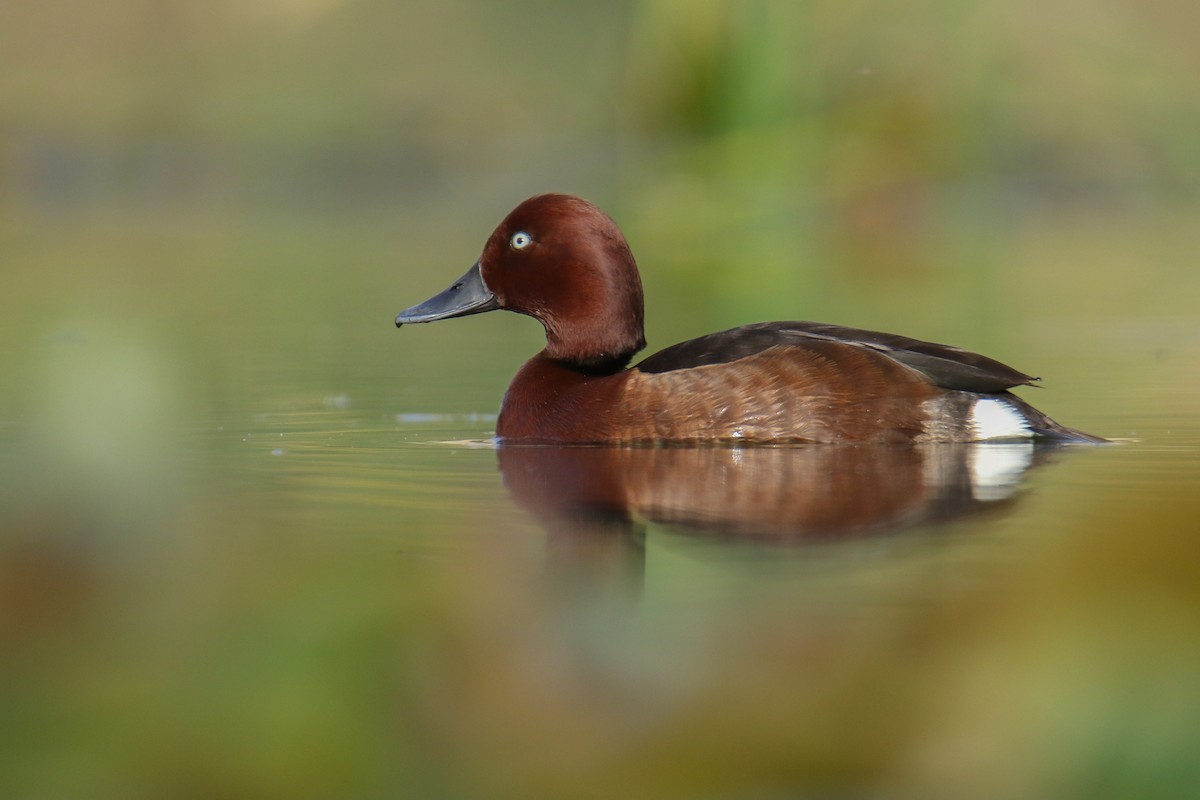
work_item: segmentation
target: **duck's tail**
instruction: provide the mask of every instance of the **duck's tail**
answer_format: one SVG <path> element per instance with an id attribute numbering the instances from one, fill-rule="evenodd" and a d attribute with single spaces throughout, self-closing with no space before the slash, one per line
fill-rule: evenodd
<path id="1" fill-rule="evenodd" d="M 1062 443 L 1093 444 L 1109 444 L 1111 440 L 1076 429 L 1061 425 L 1017 396 L 1005 393 L 1005 398 L 1016 405 L 1029 423 L 1030 429 L 1038 439 L 1049 442 Z"/>

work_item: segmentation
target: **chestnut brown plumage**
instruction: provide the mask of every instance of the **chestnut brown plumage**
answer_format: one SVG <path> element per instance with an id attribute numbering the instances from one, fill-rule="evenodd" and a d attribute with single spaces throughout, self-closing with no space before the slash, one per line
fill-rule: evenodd
<path id="1" fill-rule="evenodd" d="M 1060 425 L 1006 390 L 1038 380 L 997 361 L 959 348 L 889 334 L 811 322 L 780 322 L 749 325 L 679 343 L 627 368 L 633 356 L 644 347 L 642 285 L 633 255 L 616 223 L 597 207 L 576 197 L 551 193 L 530 198 L 513 210 L 491 234 L 476 265 L 447 291 L 398 315 L 397 325 L 460 316 L 501 308 L 532 316 L 544 325 L 548 345 L 520 369 L 504 397 L 496 432 L 503 441 L 587 443 L 683 442 L 847 442 L 908 443 L 1038 437 L 1063 441 L 1098 442 L 1105 440 Z"/>

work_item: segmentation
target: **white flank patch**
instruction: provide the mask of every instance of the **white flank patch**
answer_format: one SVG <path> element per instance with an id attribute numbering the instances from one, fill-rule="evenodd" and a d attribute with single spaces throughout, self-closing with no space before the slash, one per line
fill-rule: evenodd
<path id="1" fill-rule="evenodd" d="M 1033 436 L 1028 420 L 1015 408 L 1002 400 L 994 398 L 981 398 L 973 404 L 970 420 L 975 440 L 980 441 L 998 439 L 1029 438 Z"/>

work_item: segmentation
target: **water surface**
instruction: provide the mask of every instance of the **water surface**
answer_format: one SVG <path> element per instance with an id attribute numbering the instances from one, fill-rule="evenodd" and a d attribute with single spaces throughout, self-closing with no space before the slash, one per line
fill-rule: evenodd
<path id="1" fill-rule="evenodd" d="M 531 321 L 501 314 L 395 332 L 390 315 L 427 292 L 425 285 L 351 304 L 354 314 L 311 304 L 304 315 L 271 310 L 272 289 L 254 284 L 254 314 L 221 312 L 238 292 L 226 285 L 193 306 L 121 316 L 105 308 L 11 330 L 1 463 L 5 769 L 15 797 L 97 786 L 96 796 L 292 793 L 375 796 L 402 785 L 428 797 L 565 795 L 582 781 L 613 797 L 630 785 L 666 787 L 660 796 L 719 795 L 795 785 L 977 793 L 1025 762 L 1039 785 L 1057 775 L 1078 786 L 1111 769 L 1117 785 L 1191 786 L 1197 694 L 1200 432 L 1195 406 L 1200 339 L 1188 319 L 1147 316 L 1057 328 L 1028 323 L 991 337 L 970 326 L 947 338 L 967 344 L 995 337 L 993 352 L 1044 375 L 1048 387 L 1023 394 L 1060 421 L 1119 440 L 1114 446 L 1032 447 L 1021 444 L 907 447 L 617 448 L 497 447 L 494 418 L 506 381 L 541 338 Z"/>

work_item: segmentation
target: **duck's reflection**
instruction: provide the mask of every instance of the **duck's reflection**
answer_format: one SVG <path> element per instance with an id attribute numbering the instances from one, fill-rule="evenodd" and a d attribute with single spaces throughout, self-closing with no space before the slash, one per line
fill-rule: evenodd
<path id="1" fill-rule="evenodd" d="M 733 539 L 792 544 L 880 535 L 919 525 L 956 519 L 1012 504 L 1027 471 L 1048 452 L 1029 443 L 904 446 L 681 447 L 664 448 L 500 446 L 498 456 L 505 484 L 517 503 L 532 513 L 548 531 L 548 554 L 555 572 L 588 582 L 614 580 L 641 584 L 644 523 L 668 525 L 688 533 Z"/>
<path id="2" fill-rule="evenodd" d="M 998 444 L 906 446 L 833 446 L 736 448 L 500 447 L 498 453 L 504 481 L 515 500 L 554 532 L 579 530 L 589 534 L 627 530 L 634 521 L 647 521 L 720 536 L 783 542 L 802 542 L 882 533 L 925 522 L 958 518 L 1011 500 L 1035 457 L 1033 444 Z"/>

